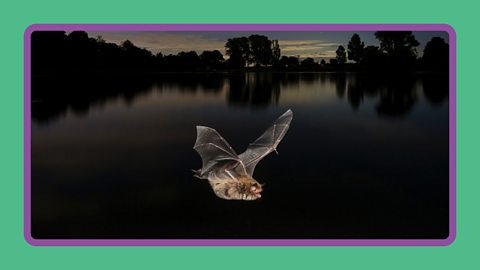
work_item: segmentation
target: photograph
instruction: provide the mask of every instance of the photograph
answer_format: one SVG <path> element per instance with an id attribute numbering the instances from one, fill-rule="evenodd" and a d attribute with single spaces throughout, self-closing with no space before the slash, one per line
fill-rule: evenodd
<path id="1" fill-rule="evenodd" d="M 452 36 L 443 29 L 423 31 L 408 25 L 399 30 L 382 26 L 358 27 L 340 27 L 324 26 L 324 30 L 267 28 L 216 26 L 199 30 L 194 27 L 112 27 L 72 25 L 49 27 L 39 25 L 32 30 L 26 40 L 27 85 L 30 135 L 26 212 L 29 237 L 36 240 L 203 240 L 445 240 L 452 236 L 451 117 L 452 87 Z"/>

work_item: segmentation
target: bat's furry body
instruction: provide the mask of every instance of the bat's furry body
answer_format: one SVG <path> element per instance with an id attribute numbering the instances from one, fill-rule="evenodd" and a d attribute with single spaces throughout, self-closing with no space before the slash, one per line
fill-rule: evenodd
<path id="1" fill-rule="evenodd" d="M 291 110 L 287 110 L 284 114 L 279 117 L 258 139 L 251 143 L 244 153 L 237 155 L 233 149 L 227 142 L 215 129 L 203 126 L 197 126 L 197 139 L 193 148 L 201 155 L 203 166 L 198 170 L 194 170 L 195 176 L 201 179 L 207 179 L 218 197 L 229 200 L 255 200 L 261 197 L 262 186 L 253 178 L 253 174 L 255 167 L 260 160 L 273 151 L 276 151 L 276 148 L 288 130 L 293 114 Z"/>

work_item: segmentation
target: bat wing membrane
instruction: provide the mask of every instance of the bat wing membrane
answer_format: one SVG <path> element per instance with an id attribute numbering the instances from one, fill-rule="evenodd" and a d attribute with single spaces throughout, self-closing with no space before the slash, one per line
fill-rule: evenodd
<path id="1" fill-rule="evenodd" d="M 239 155 L 240 160 L 242 161 L 245 167 L 246 171 L 248 175 L 252 176 L 255 168 L 259 161 L 272 152 L 277 150 L 276 148 L 286 133 L 290 125 L 290 123 L 293 117 L 293 112 L 290 110 L 288 110 L 275 121 L 263 134 L 252 143 L 248 147 L 245 152 Z"/>
<path id="2" fill-rule="evenodd" d="M 197 138 L 193 148 L 198 152 L 202 159 L 202 167 L 200 170 L 196 171 L 199 178 L 207 178 L 212 173 L 218 176 L 226 173 L 245 174 L 246 172 L 243 162 L 238 156 L 234 150 L 222 136 L 214 129 L 203 126 L 197 126 Z"/>

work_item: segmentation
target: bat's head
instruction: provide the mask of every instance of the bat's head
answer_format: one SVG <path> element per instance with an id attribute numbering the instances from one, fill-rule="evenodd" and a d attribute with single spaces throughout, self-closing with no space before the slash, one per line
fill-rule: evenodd
<path id="1" fill-rule="evenodd" d="M 262 186 L 261 184 L 251 177 L 247 176 L 249 177 L 242 177 L 239 182 L 238 194 L 241 200 L 255 200 L 261 198 L 261 192 L 263 191 Z"/>

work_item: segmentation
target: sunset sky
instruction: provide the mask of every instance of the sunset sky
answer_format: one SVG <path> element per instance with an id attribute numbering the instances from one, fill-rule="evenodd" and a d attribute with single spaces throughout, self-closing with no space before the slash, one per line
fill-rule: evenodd
<path id="1" fill-rule="evenodd" d="M 334 58 L 337 47 L 342 44 L 346 49 L 349 40 L 354 33 L 358 33 L 365 46 L 372 45 L 378 46 L 380 42 L 374 37 L 374 32 L 368 31 L 346 32 L 348 31 L 336 32 L 291 32 L 285 31 L 253 32 L 249 31 L 241 32 L 222 32 L 216 31 L 186 32 L 166 32 L 138 31 L 134 32 L 116 31 L 100 32 L 88 31 L 90 37 L 102 36 L 105 41 L 119 44 L 126 40 L 130 40 L 138 47 L 145 48 L 154 53 L 162 52 L 163 55 L 176 54 L 181 51 L 196 51 L 198 54 L 205 50 L 218 50 L 225 55 L 225 50 L 224 46 L 228 38 L 246 36 L 253 34 L 258 34 L 267 36 L 270 40 L 278 39 L 282 55 L 291 56 L 299 56 L 302 58 L 311 57 L 317 60 L 324 59 Z M 421 57 L 425 45 L 433 36 L 438 36 L 443 38 L 448 44 L 448 33 L 444 32 L 420 32 L 414 32 L 416 39 L 421 43 L 417 50 Z"/>

